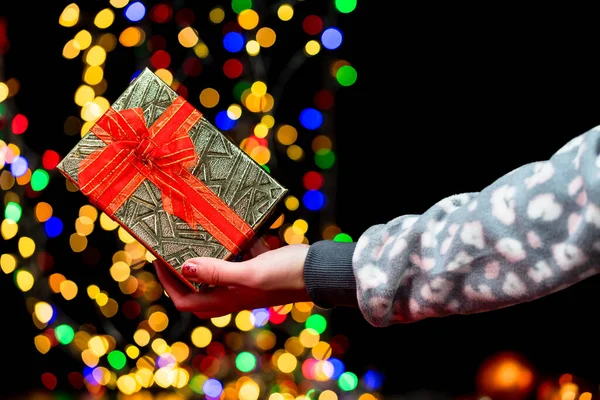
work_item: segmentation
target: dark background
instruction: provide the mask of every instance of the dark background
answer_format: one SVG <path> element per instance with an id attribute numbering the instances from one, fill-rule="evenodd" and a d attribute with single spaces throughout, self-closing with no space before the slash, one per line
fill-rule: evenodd
<path id="1" fill-rule="evenodd" d="M 350 60 L 360 74 L 356 85 L 337 93 L 334 124 L 337 159 L 337 194 L 333 207 L 336 223 L 356 240 L 371 224 L 384 223 L 401 214 L 420 214 L 443 197 L 458 193 L 478 191 L 522 164 L 547 159 L 567 141 L 600 123 L 600 41 L 595 10 L 568 11 L 560 7 L 504 8 L 499 6 L 447 5 L 398 6 L 395 2 L 362 1 L 354 12 L 337 21 L 346 37 L 339 56 Z M 534 367 L 537 377 L 555 379 L 567 371 L 587 381 L 593 389 L 600 383 L 599 367 L 600 345 L 595 327 L 598 311 L 599 278 L 591 278 L 564 291 L 527 304 L 478 315 L 447 317 L 380 329 L 369 326 L 357 310 L 335 308 L 330 317 L 331 334 L 342 333 L 351 340 L 345 359 L 349 370 L 361 371 L 371 366 L 386 375 L 383 393 L 388 396 L 424 389 L 454 395 L 474 392 L 476 371 L 485 358 L 502 350 L 513 350 L 525 356 Z M 15 101 L 20 112 L 37 115 L 28 128 L 37 132 L 26 145 L 40 152 L 50 146 L 65 155 L 77 139 L 61 133 L 65 115 L 77 113 L 72 97 L 77 84 L 66 80 L 71 75 L 80 81 L 81 65 L 60 57 L 62 47 L 71 34 L 57 24 L 59 13 L 68 2 L 1 2 L 0 14 L 8 17 L 11 49 L 7 55 L 6 76 L 18 76 L 23 86 Z M 9 279 L 0 279 L 2 302 L 2 343 L 18 350 L 19 357 L 11 357 L 0 375 L 2 390 L 16 392 L 38 385 L 40 366 L 30 361 L 39 359 L 32 343 L 34 328 L 19 291 Z M 111 86 L 105 96 L 112 102 L 127 84 L 136 64 L 131 59 L 118 59 L 119 65 L 107 65 Z M 7 368 L 21 372 L 22 382 L 3 371 Z M 302 79 L 285 90 L 288 94 L 301 87 Z M 91 2 L 103 9 L 109 2 Z M 289 187 L 293 178 L 281 178 Z"/>

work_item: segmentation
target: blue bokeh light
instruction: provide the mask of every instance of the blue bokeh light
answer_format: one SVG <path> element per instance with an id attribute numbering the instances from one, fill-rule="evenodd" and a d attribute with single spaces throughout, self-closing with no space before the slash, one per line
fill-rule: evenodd
<path id="1" fill-rule="evenodd" d="M 329 358 L 328 360 L 333 366 L 333 374 L 330 379 L 338 379 L 341 375 L 341 374 L 345 372 L 345 367 L 342 361 L 336 358 Z"/>
<path id="2" fill-rule="evenodd" d="M 219 397 L 223 389 L 223 388 L 222 384 L 217 380 L 212 378 L 207 380 L 206 380 L 203 385 L 203 391 L 205 395 L 213 398 Z"/>
<path id="3" fill-rule="evenodd" d="M 256 327 L 260 327 L 265 326 L 269 319 L 269 313 L 268 309 L 264 308 L 259 308 L 261 309 L 256 309 L 252 311 L 252 313 L 254 317 L 254 326 Z"/>
<path id="4" fill-rule="evenodd" d="M 342 44 L 343 36 L 340 30 L 336 28 L 328 28 L 324 30 L 321 36 L 321 41 L 324 47 L 330 50 L 336 49 Z"/>
<path id="5" fill-rule="evenodd" d="M 383 381 L 383 376 L 379 372 L 372 370 L 368 370 L 363 377 L 365 386 L 368 390 L 374 391 L 378 390 L 381 386 Z"/>
<path id="6" fill-rule="evenodd" d="M 55 306 L 51 305 L 52 311 L 52 315 L 50 319 L 47 323 L 47 325 L 52 325 L 57 319 L 57 310 Z"/>
<path id="7" fill-rule="evenodd" d="M 224 48 L 228 51 L 232 53 L 236 53 L 240 51 L 244 48 L 244 38 L 241 33 L 235 32 L 229 32 L 224 36 L 223 41 Z"/>
<path id="8" fill-rule="evenodd" d="M 58 217 L 52 216 L 44 223 L 44 228 L 47 236 L 51 238 L 52 238 L 56 237 L 62 233 L 63 227 L 63 223 Z"/>
<path id="9" fill-rule="evenodd" d="M 308 190 L 303 196 L 303 203 L 306 208 L 313 211 L 318 211 L 324 206 L 325 202 L 325 195 L 321 191 L 317 190 Z"/>
<path id="10" fill-rule="evenodd" d="M 322 125 L 323 121 L 323 117 L 320 111 L 313 108 L 307 108 L 301 111 L 300 118 L 300 122 L 306 129 L 313 130 L 318 129 Z"/>
<path id="11" fill-rule="evenodd" d="M 133 22 L 137 22 L 144 18 L 146 12 L 146 8 L 142 3 L 138 1 L 139 2 L 134 2 L 129 5 L 125 10 L 125 17 L 129 20 Z"/>
<path id="12" fill-rule="evenodd" d="M 236 124 L 237 121 L 230 118 L 228 115 L 227 111 L 220 111 L 217 115 L 215 119 L 215 122 L 218 128 L 222 130 L 229 130 L 233 128 Z"/>
<path id="13" fill-rule="evenodd" d="M 12 161 L 11 166 L 11 174 L 15 177 L 20 177 L 24 175 L 27 171 L 28 169 L 28 163 L 26 159 L 24 157 L 20 156 L 15 156 Z"/>

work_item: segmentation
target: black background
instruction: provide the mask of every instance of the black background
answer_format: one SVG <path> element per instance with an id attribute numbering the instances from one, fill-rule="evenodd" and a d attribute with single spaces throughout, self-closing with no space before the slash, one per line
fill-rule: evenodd
<path id="1" fill-rule="evenodd" d="M 472 5 L 452 6 L 399 6 L 394 2 L 362 1 L 354 12 L 338 20 L 346 39 L 338 56 L 350 60 L 360 74 L 356 84 L 337 93 L 334 126 L 337 157 L 337 194 L 333 207 L 336 222 L 355 239 L 372 224 L 384 223 L 401 214 L 419 214 L 443 197 L 457 193 L 478 191 L 522 164 L 547 159 L 567 141 L 600 123 L 600 41 L 595 10 L 566 10 L 561 7 L 509 7 Z M 598 335 L 593 327 L 598 315 L 598 278 L 591 278 L 564 291 L 527 304 L 478 315 L 447 317 L 380 329 L 369 326 L 357 310 L 335 308 L 330 317 L 331 334 L 346 334 L 351 344 L 345 360 L 350 370 L 363 371 L 371 365 L 386 375 L 384 394 L 391 395 L 425 388 L 451 395 L 474 392 L 477 367 L 487 356 L 509 348 L 524 355 L 535 367 L 536 377 L 555 379 L 566 371 L 586 380 L 593 386 L 600 383 L 597 359 L 600 355 Z M 6 76 L 18 76 L 23 85 L 16 101 L 22 113 L 38 115 L 28 129 L 38 133 L 26 144 L 38 152 L 51 147 L 65 155 L 77 139 L 61 133 L 65 114 L 78 112 L 71 99 L 76 86 L 65 77 L 80 79 L 81 65 L 59 57 L 69 34 L 57 24 L 58 15 L 67 2 L 19 2 L 1 3 L 0 14 L 8 17 L 11 49 L 7 55 Z M 0 279 L 3 309 L 2 344 L 18 349 L 18 357 L 7 357 L 1 376 L 4 392 L 16 392 L 38 385 L 41 366 L 30 362 L 39 359 L 31 343 L 35 330 L 12 280 Z M 127 84 L 135 63 L 120 58 L 120 66 L 106 65 L 113 76 L 107 98 L 114 99 Z M 4 369 L 23 370 L 21 382 Z M 301 89 L 291 83 L 286 93 Z M 280 180 L 291 187 L 291 177 Z M 108 3 L 89 1 L 103 8 Z M 119 67 L 130 72 L 118 74 Z"/>

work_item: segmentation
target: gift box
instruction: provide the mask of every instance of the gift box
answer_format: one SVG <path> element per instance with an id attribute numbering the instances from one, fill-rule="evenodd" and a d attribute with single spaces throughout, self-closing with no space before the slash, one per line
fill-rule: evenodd
<path id="1" fill-rule="evenodd" d="M 287 190 L 238 146 L 218 130 L 193 107 L 150 70 L 146 68 L 130 85 L 59 164 L 58 169 L 97 207 L 118 223 L 155 256 L 165 262 L 178 272 L 185 260 L 196 257 L 209 257 L 231 259 L 242 252 L 253 238 L 271 221 Z M 189 284 L 196 289 L 200 286 Z"/>

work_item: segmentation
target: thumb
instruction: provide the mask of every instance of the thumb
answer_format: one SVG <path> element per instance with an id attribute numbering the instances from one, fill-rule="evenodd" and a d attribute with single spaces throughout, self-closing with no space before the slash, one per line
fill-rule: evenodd
<path id="1" fill-rule="evenodd" d="M 200 257 L 187 260 L 182 267 L 181 274 L 187 279 L 194 282 L 217 286 L 253 286 L 256 280 L 257 272 L 250 261 L 233 262 L 209 257 Z"/>

